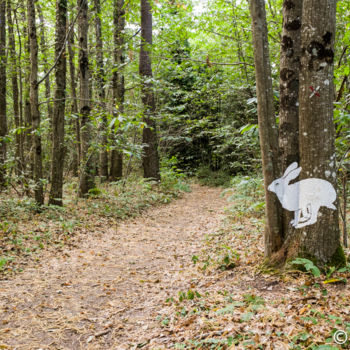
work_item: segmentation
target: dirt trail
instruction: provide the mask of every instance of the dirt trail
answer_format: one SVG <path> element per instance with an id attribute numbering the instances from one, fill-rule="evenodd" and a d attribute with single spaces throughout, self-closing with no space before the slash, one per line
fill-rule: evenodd
<path id="1" fill-rule="evenodd" d="M 27 269 L 22 273 L 9 280 L 0 282 L 0 348 L 11 349 L 123 349 L 136 348 L 137 344 L 145 343 L 144 349 L 161 348 L 152 344 L 160 344 L 163 336 L 160 324 L 156 319 L 166 299 L 170 297 L 177 297 L 179 291 L 186 291 L 198 283 L 199 276 L 191 261 L 191 257 L 201 250 L 204 236 L 219 229 L 226 200 L 220 197 L 220 190 L 195 185 L 192 192 L 187 194 L 170 204 L 151 209 L 136 219 L 125 221 L 117 227 L 101 227 L 100 232 L 91 233 L 83 237 L 79 248 L 65 248 L 61 253 L 44 257 L 38 265 Z"/>

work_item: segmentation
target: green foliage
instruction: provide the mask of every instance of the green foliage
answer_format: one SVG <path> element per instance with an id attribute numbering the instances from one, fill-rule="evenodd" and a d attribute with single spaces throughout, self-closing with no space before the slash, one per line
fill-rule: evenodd
<path id="1" fill-rule="evenodd" d="M 318 277 L 321 275 L 321 271 L 319 269 L 311 260 L 304 258 L 296 258 L 290 262 L 291 265 L 295 265 L 302 266 L 306 271 L 311 273 L 314 277 Z"/>
<path id="2" fill-rule="evenodd" d="M 0 256 L 0 271 L 4 269 L 5 267 L 5 266 L 9 260 L 9 258 L 7 257 Z"/>
<path id="3" fill-rule="evenodd" d="M 182 40 L 174 40 L 173 45 L 166 49 L 172 53 L 166 66 L 161 67 L 158 78 L 156 83 L 159 101 L 161 118 L 160 122 L 161 140 L 160 144 L 163 152 L 168 155 L 177 157 L 180 168 L 185 170 L 191 174 L 200 167 L 206 166 L 213 171 L 222 170 L 231 174 L 250 171 L 256 168 L 256 163 L 251 161 L 252 155 L 259 157 L 258 144 L 256 135 L 241 134 L 239 129 L 248 122 L 256 122 L 256 111 L 247 103 L 252 97 L 253 87 L 243 87 L 238 83 L 235 90 L 231 88 L 231 84 L 235 85 L 229 72 L 223 68 L 209 63 L 204 60 L 200 62 L 193 62 L 191 57 L 196 49 L 191 40 L 186 38 Z"/>
<path id="4" fill-rule="evenodd" d="M 254 314 L 253 312 L 249 312 L 242 314 L 240 318 L 241 321 L 243 322 L 247 322 L 251 320 L 253 318 Z"/>
<path id="5" fill-rule="evenodd" d="M 161 173 L 161 178 L 162 180 L 160 184 L 163 192 L 177 190 L 181 192 L 190 192 L 191 188 L 186 180 L 186 176 L 178 167 L 178 161 L 176 157 L 172 157 L 169 159 L 165 157 L 162 160 L 160 169 Z"/>
<path id="6" fill-rule="evenodd" d="M 88 191 L 89 195 L 93 197 L 97 197 L 102 194 L 102 193 L 101 189 L 94 187 L 96 188 L 93 188 Z"/>
<path id="7" fill-rule="evenodd" d="M 221 251 L 220 258 L 219 256 L 218 261 L 219 269 L 224 270 L 230 270 L 237 266 L 240 260 L 240 254 L 238 253 L 230 247 L 226 245 L 223 245 Z"/>
<path id="8" fill-rule="evenodd" d="M 338 268 L 347 266 L 346 265 L 346 258 L 342 246 L 339 246 L 336 250 L 332 257 L 327 265 L 333 267 Z"/>
<path id="9" fill-rule="evenodd" d="M 196 175 L 197 179 L 198 179 L 200 184 L 213 187 L 227 187 L 230 185 L 231 179 L 232 178 L 227 172 L 223 170 L 219 170 L 215 171 L 211 169 L 207 166 L 202 166 L 197 170 Z"/>
<path id="10" fill-rule="evenodd" d="M 184 291 L 179 292 L 179 302 L 181 302 L 185 300 L 192 300 L 196 298 L 201 298 L 201 295 L 196 291 L 194 291 L 190 289 L 186 292 L 182 292 Z"/>
<path id="11" fill-rule="evenodd" d="M 244 299 L 248 304 L 255 305 L 265 305 L 265 300 L 261 297 L 257 295 L 253 294 L 246 294 L 244 295 Z"/>
<path id="12" fill-rule="evenodd" d="M 239 301 L 235 302 L 234 302 L 227 305 L 223 308 L 216 311 L 217 314 L 220 315 L 229 314 L 233 314 L 235 312 L 235 308 L 238 307 L 240 307 L 246 305 L 242 302 L 237 302 Z"/>
<path id="13" fill-rule="evenodd" d="M 222 195 L 228 195 L 227 200 L 232 203 L 228 209 L 232 217 L 247 216 L 254 216 L 259 217 L 263 215 L 265 207 L 264 195 L 263 178 L 256 176 L 236 176 L 231 180 L 231 184 L 230 188 L 223 191 Z"/>

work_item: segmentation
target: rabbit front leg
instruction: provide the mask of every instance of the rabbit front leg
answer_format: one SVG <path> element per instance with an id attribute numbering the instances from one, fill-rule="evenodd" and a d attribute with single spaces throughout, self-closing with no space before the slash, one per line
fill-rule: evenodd
<path id="1" fill-rule="evenodd" d="M 290 222 L 293 227 L 297 227 L 298 224 L 300 219 L 301 209 L 298 209 L 294 211 L 294 219 Z"/>

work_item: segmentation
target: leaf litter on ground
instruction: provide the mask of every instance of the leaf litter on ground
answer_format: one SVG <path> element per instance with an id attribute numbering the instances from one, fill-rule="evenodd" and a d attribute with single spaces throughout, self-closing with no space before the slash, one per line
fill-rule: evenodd
<path id="1" fill-rule="evenodd" d="M 62 247 L 60 254 L 52 250 L 43 255 L 37 264 L 29 264 L 23 273 L 3 281 L 0 289 L 2 320 L 0 324 L 0 345 L 7 348 L 30 349 L 137 349 L 339 349 L 332 336 L 338 329 L 350 333 L 349 289 L 346 284 L 323 283 L 322 276 L 318 277 L 298 271 L 287 273 L 272 273 L 263 269 L 261 264 L 264 259 L 263 244 L 263 219 L 260 211 L 247 216 L 235 215 L 219 189 L 194 185 L 192 192 L 166 206 L 151 208 L 138 218 L 130 219 L 112 227 L 105 220 L 91 231 L 77 232 L 76 245 Z M 350 277 L 347 270 L 332 277 L 339 278 Z"/>

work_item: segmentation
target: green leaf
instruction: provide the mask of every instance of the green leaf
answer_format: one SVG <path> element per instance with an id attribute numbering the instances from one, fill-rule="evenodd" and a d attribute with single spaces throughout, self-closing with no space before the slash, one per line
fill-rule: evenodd
<path id="1" fill-rule="evenodd" d="M 248 312 L 246 313 L 241 315 L 240 320 L 243 322 L 247 322 L 251 320 L 254 315 L 254 313 L 252 312 Z"/>
<path id="2" fill-rule="evenodd" d="M 234 302 L 230 304 L 229 304 L 225 307 L 216 311 L 217 314 L 220 315 L 231 313 L 233 313 L 233 312 L 236 307 L 242 306 L 246 305 L 242 302 Z"/>

